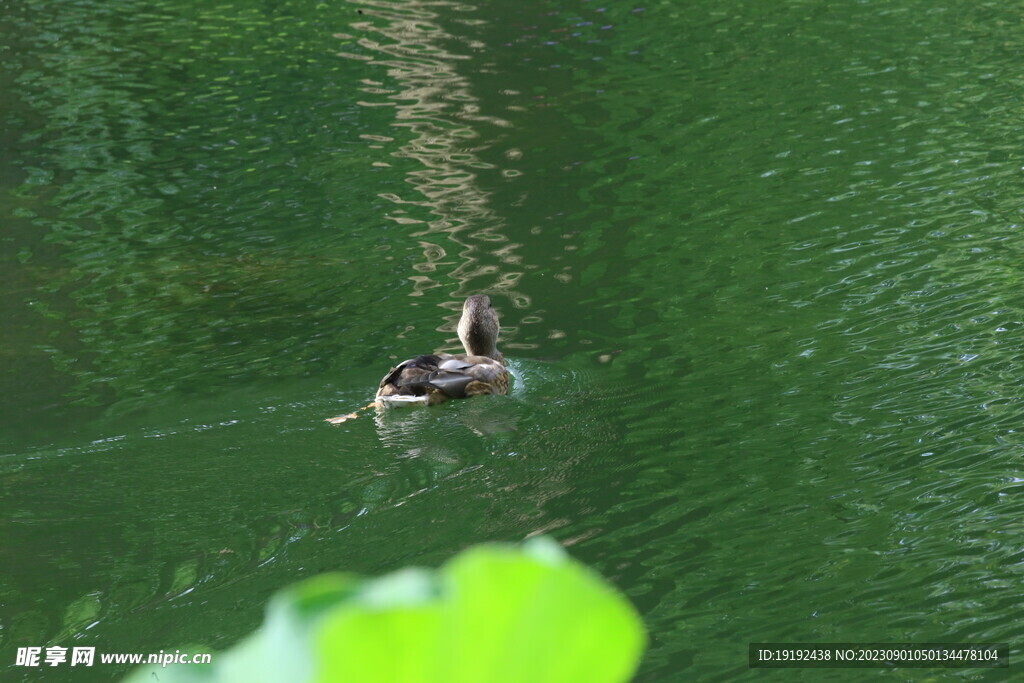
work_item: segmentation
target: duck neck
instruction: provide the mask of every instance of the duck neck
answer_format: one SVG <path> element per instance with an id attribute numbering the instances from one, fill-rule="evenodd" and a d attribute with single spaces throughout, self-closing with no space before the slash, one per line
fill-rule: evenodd
<path id="1" fill-rule="evenodd" d="M 494 340 L 489 338 L 485 335 L 480 334 L 478 329 L 469 329 L 465 335 L 460 335 L 462 343 L 467 355 L 482 356 L 488 357 L 503 363 L 504 361 L 502 355 L 497 349 Z"/>
<path id="2" fill-rule="evenodd" d="M 468 355 L 483 356 L 491 358 L 500 362 L 504 363 L 503 356 L 497 349 L 493 343 L 488 346 L 479 344 L 465 343 L 463 345 Z"/>

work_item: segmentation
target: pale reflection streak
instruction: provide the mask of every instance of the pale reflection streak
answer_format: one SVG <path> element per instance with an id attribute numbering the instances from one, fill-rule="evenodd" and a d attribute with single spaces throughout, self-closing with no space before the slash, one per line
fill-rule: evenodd
<path id="1" fill-rule="evenodd" d="M 478 187 L 478 171 L 496 167 L 479 159 L 477 152 L 490 146 L 473 126 L 510 127 L 504 119 L 483 115 L 467 80 L 455 68 L 473 69 L 468 56 L 453 53 L 441 46 L 456 42 L 436 21 L 438 10 L 464 16 L 474 8 L 460 3 L 412 1 L 397 3 L 382 2 L 358 3 L 370 20 L 353 23 L 361 47 L 380 56 L 345 53 L 339 54 L 387 67 L 388 83 L 397 83 L 400 89 L 389 89 L 384 83 L 362 80 L 364 93 L 386 96 L 386 101 L 359 102 L 365 107 L 393 106 L 396 112 L 392 127 L 410 130 L 414 137 L 403 144 L 390 156 L 418 161 L 419 168 L 407 173 L 406 180 L 420 195 L 412 199 L 389 193 L 379 195 L 396 205 L 387 217 L 400 224 L 423 226 L 409 236 L 417 240 L 424 258 L 414 266 L 412 297 L 441 285 L 439 272 L 460 283 L 446 307 L 453 311 L 442 330 L 453 331 L 464 296 L 479 292 L 504 295 L 518 308 L 529 306 L 529 298 L 515 288 L 523 274 L 522 257 L 516 253 L 519 246 L 502 233 L 503 220 L 488 207 L 489 193 Z M 365 135 L 363 139 L 383 143 L 391 141 L 384 136 Z M 423 207 L 432 218 L 418 219 L 416 207 Z M 507 176 L 517 171 L 505 170 Z"/>

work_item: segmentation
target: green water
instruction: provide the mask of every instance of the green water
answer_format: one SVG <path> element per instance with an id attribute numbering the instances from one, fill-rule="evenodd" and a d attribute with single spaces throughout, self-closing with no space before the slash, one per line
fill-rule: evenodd
<path id="1" fill-rule="evenodd" d="M 409 564 L 435 565 L 471 543 L 548 533 L 615 583 L 641 610 L 652 640 L 637 680 L 863 680 L 866 671 L 748 672 L 748 642 L 1009 642 L 1018 648 L 1024 628 L 1024 441 L 1022 172 L 1020 2 L 917 1 L 620 3 L 539 1 L 350 3 L 12 0 L 0 11 L 0 213 L 2 560 L 0 659 L 7 680 L 113 680 L 120 668 L 13 668 L 17 646 L 95 646 L 99 652 L 155 652 L 193 643 L 226 648 L 259 623 L 267 596 L 293 580 L 337 567 L 375 575 Z M 462 298 L 486 291 L 502 314 L 502 347 L 517 377 L 514 394 L 329 426 L 321 420 L 364 406 L 393 360 L 452 346 Z M 881 671 L 887 680 L 1006 679 L 1007 672 Z"/>

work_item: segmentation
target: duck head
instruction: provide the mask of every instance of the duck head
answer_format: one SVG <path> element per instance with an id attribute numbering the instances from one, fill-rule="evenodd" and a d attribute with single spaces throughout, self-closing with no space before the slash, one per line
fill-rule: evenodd
<path id="1" fill-rule="evenodd" d="M 489 297 L 485 295 L 471 295 L 464 303 L 462 316 L 458 326 L 458 335 L 468 355 L 486 356 L 502 362 L 503 358 L 496 346 L 499 330 L 499 319 L 491 304 Z"/>

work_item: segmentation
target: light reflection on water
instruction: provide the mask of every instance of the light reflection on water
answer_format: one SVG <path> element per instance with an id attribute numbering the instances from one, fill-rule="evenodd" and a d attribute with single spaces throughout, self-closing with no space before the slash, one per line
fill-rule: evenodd
<path id="1" fill-rule="evenodd" d="M 379 195 L 395 206 L 385 215 L 389 220 L 416 230 L 408 235 L 422 249 L 422 260 L 412 265 L 414 272 L 406 277 L 413 285 L 411 296 L 421 296 L 430 289 L 446 286 L 449 278 L 458 284 L 444 306 L 453 312 L 439 331 L 454 331 L 463 298 L 474 293 L 500 294 L 519 309 L 530 306 L 530 296 L 515 288 L 526 268 L 519 247 L 502 232 L 506 221 L 489 206 L 490 193 L 479 187 L 478 173 L 496 170 L 493 164 L 482 161 L 476 153 L 494 144 L 493 133 L 487 138 L 479 129 L 509 128 L 509 121 L 483 113 L 468 78 L 459 72 L 472 68 L 469 55 L 456 53 L 443 46 L 455 44 L 455 38 L 435 22 L 439 12 L 470 12 L 473 8 L 456 3 L 408 2 L 361 5 L 363 13 L 376 19 L 352 23 L 353 32 L 362 36 L 357 43 L 367 52 L 339 54 L 385 68 L 386 82 L 364 80 L 361 91 L 374 99 L 359 101 L 360 106 L 394 108 L 396 137 L 363 133 L 371 149 L 387 150 L 391 143 L 399 143 L 389 156 L 416 162 L 406 173 L 405 180 L 419 196 L 410 198 L 392 192 Z M 463 46 L 468 52 L 483 46 L 472 44 Z M 515 174 L 515 169 L 503 169 L 504 175 Z M 506 334 L 514 335 L 515 329 L 506 329 Z"/>

